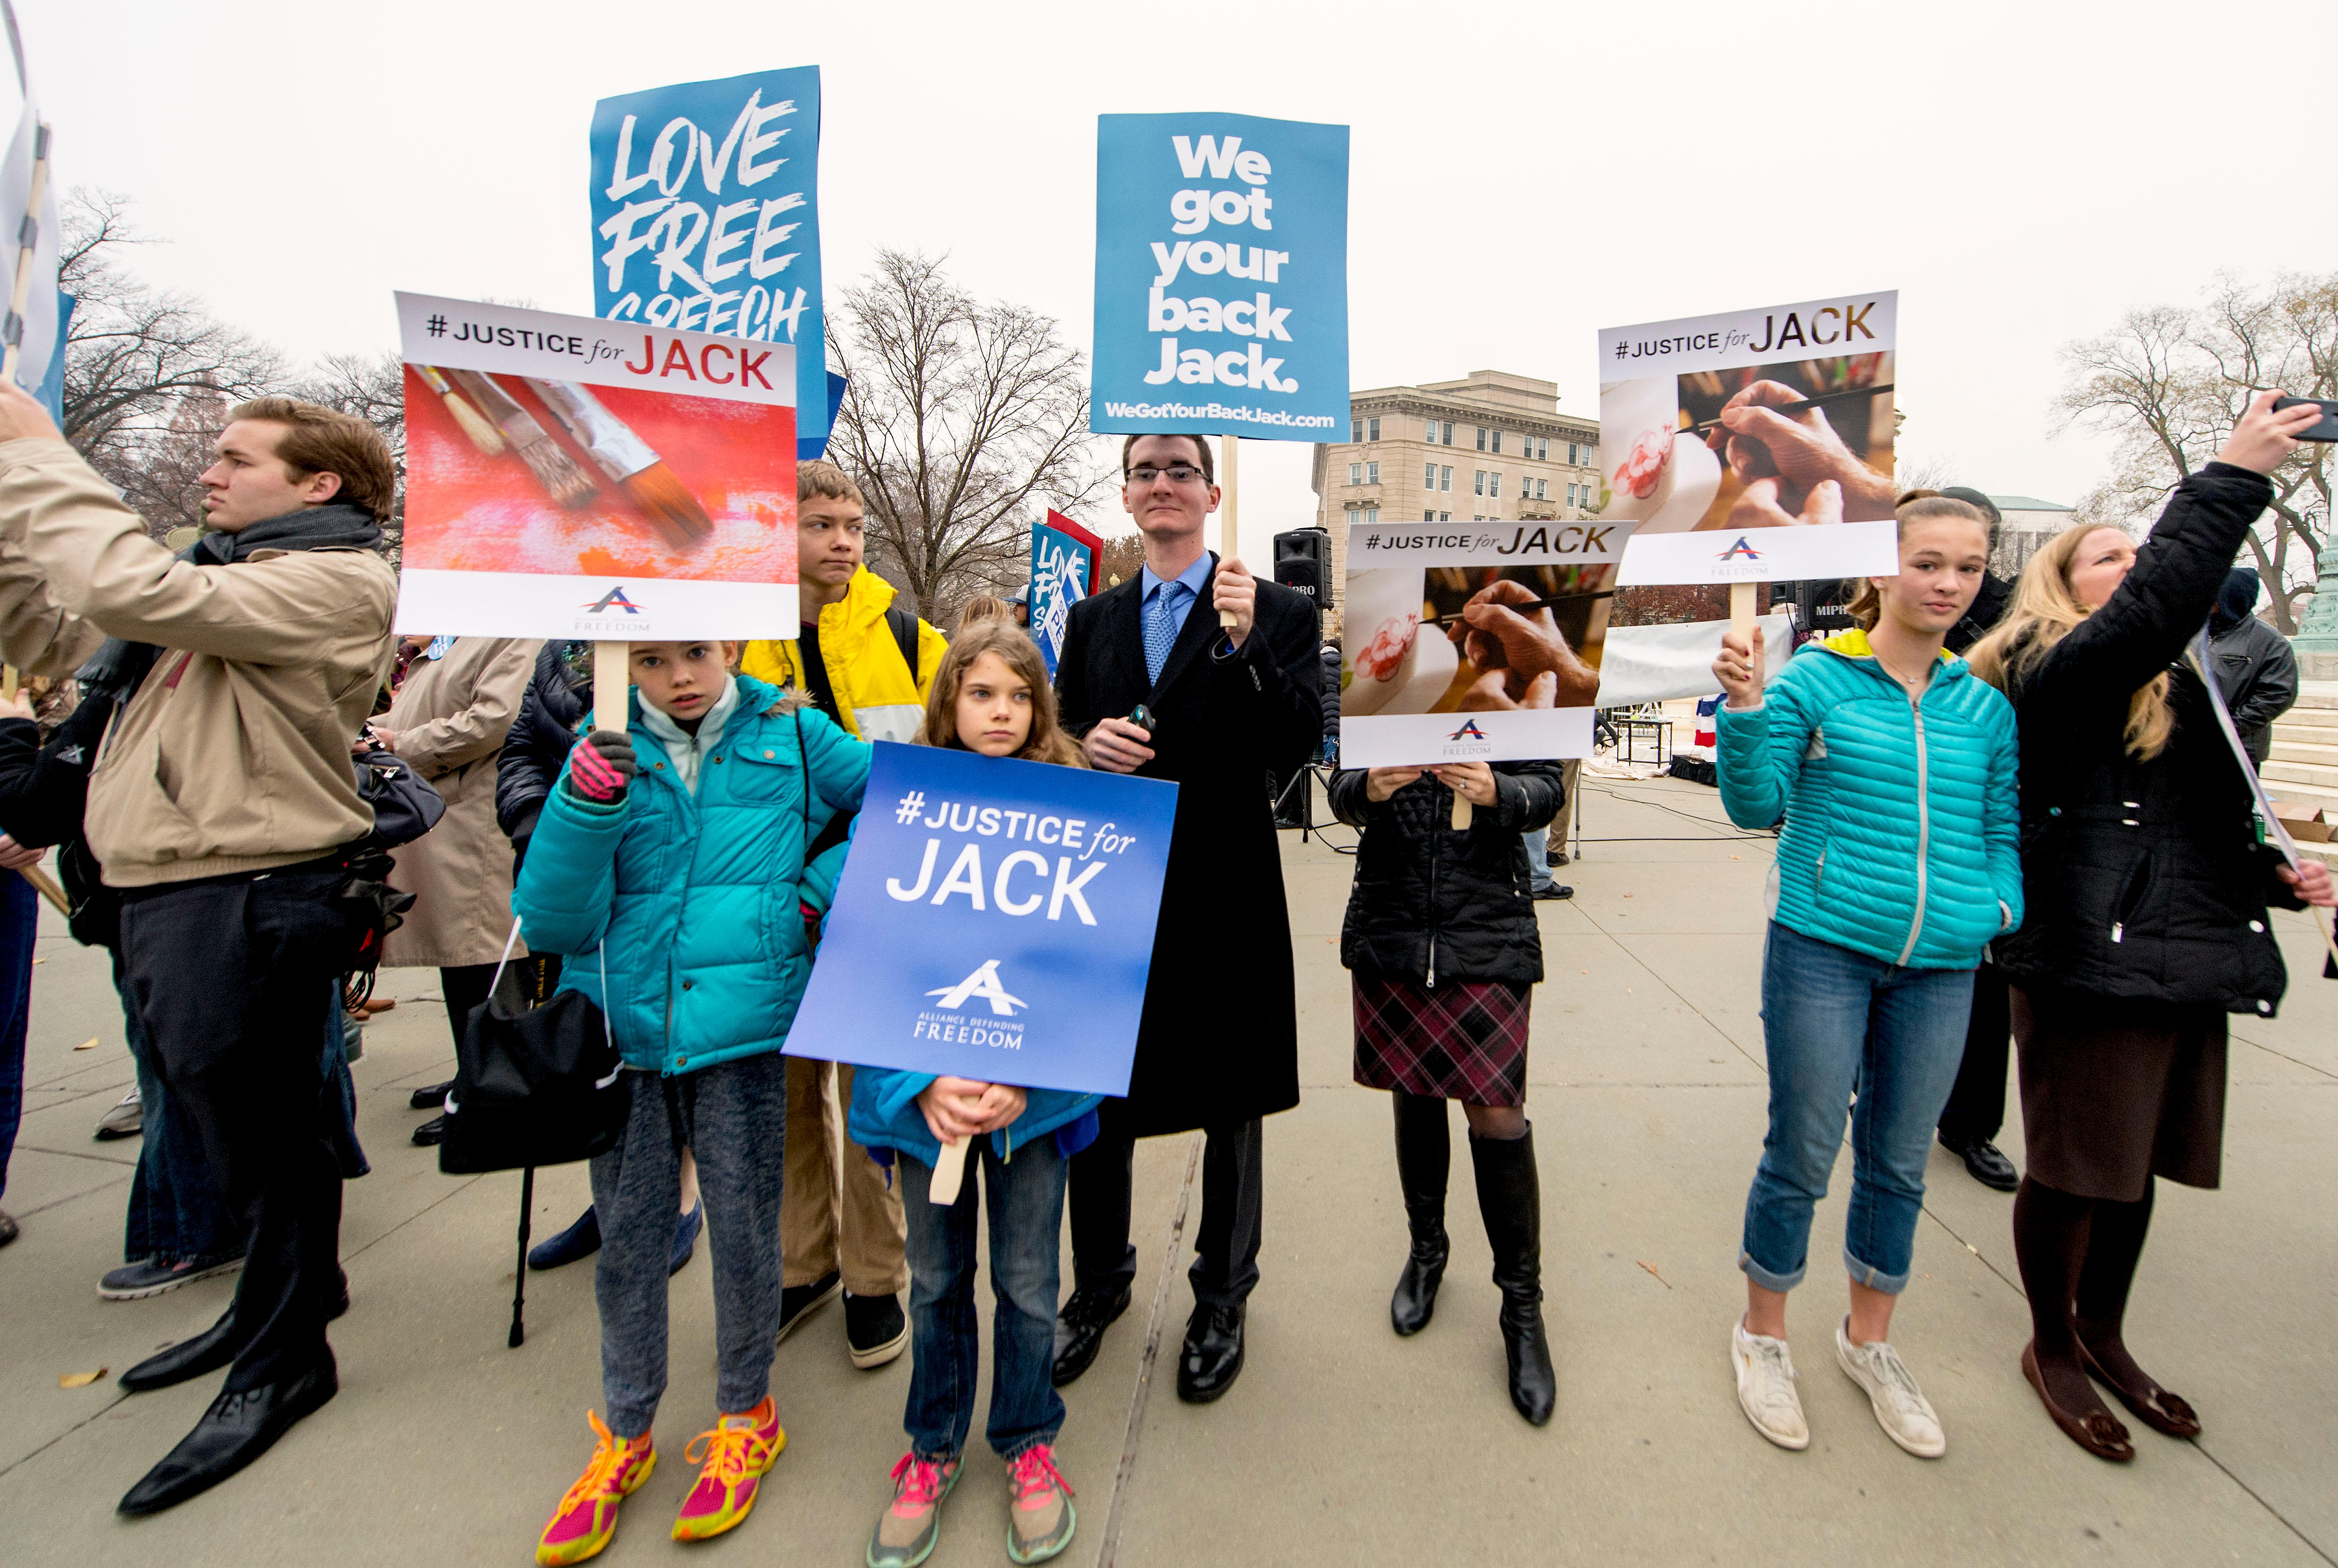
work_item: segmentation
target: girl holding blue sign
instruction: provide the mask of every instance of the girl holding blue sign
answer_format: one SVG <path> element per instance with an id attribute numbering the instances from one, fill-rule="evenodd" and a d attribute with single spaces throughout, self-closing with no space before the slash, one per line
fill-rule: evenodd
<path id="1" fill-rule="evenodd" d="M 566 956 L 560 985 L 598 1001 L 625 1066 L 632 1107 L 618 1147 L 591 1160 L 592 1191 L 603 1239 L 595 1277 L 607 1425 L 593 1415 L 597 1448 L 541 1535 L 536 1562 L 552 1568 L 596 1555 L 614 1536 L 621 1503 L 647 1479 L 657 1460 L 650 1426 L 667 1381 L 667 1276 L 683 1148 L 695 1153 L 712 1257 L 718 1346 L 718 1421 L 685 1452 L 704 1465 L 672 1528 L 674 1540 L 703 1540 L 742 1524 L 786 1439 L 768 1389 L 781 1298 L 779 1233 L 786 1122 L 783 1045 L 811 965 L 798 891 L 811 881 L 806 861 L 830 819 L 857 810 L 868 778 L 869 749 L 790 693 L 729 673 L 736 644 L 633 643 L 631 728 L 599 727 L 575 747 L 537 821 L 513 900 L 531 950 Z"/>
<path id="2" fill-rule="evenodd" d="M 955 1202 L 933 1200 L 934 1170 L 947 1142 L 977 1139 L 965 1157 L 987 1189 L 991 1280 L 997 1302 L 987 1440 L 1009 1466 L 1008 1555 L 1017 1564 L 1044 1562 L 1066 1550 L 1076 1524 L 1071 1488 L 1056 1464 L 1053 1448 L 1066 1412 L 1050 1377 L 1060 1277 L 1058 1253 L 1069 1158 L 1096 1138 L 1098 1096 L 862 1066 L 855 1077 L 849 1134 L 900 1173 L 911 1277 L 912 1375 L 905 1417 L 911 1447 L 893 1469 L 894 1495 L 879 1518 L 865 1557 L 869 1568 L 909 1568 L 926 1560 L 938 1540 L 940 1506 L 959 1478 L 978 1370 L 979 1331 L 975 1299 L 977 1181 L 971 1168 Z M 1054 695 L 1037 646 L 1013 623 L 990 618 L 963 627 L 933 682 L 920 742 L 989 755 L 1084 767 L 1082 750 L 1056 724 Z"/>

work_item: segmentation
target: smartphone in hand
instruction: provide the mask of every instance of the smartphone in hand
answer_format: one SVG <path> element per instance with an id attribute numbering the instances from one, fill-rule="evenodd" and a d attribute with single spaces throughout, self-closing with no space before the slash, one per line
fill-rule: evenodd
<path id="1" fill-rule="evenodd" d="M 2275 399 L 2272 409 L 2276 412 L 2303 404 L 2315 404 L 2320 408 L 2323 416 L 2319 422 L 2300 433 L 2296 439 L 2313 442 L 2338 442 L 2338 399 L 2322 399 L 2285 397 Z"/>

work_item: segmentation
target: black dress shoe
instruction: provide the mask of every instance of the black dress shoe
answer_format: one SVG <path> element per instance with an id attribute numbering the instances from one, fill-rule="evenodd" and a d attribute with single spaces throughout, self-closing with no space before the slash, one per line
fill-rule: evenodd
<path id="1" fill-rule="evenodd" d="M 118 1380 L 120 1386 L 130 1393 L 142 1393 L 173 1386 L 222 1368 L 231 1363 L 241 1347 L 241 1339 L 233 1326 L 234 1310 L 232 1306 L 207 1331 L 172 1346 L 127 1369 Z"/>
<path id="2" fill-rule="evenodd" d="M 222 1393 L 184 1439 L 122 1498 L 117 1510 L 124 1515 L 140 1516 L 160 1512 L 202 1493 L 250 1464 L 300 1419 L 329 1402 L 338 1390 L 335 1370 L 329 1360 L 297 1379 L 249 1390 Z"/>
<path id="3" fill-rule="evenodd" d="M 1181 1350 L 1177 1376 L 1177 1395 L 1187 1404 L 1208 1404 L 1222 1396 L 1233 1384 L 1243 1366 L 1245 1308 L 1241 1305 L 1213 1307 L 1197 1305 L 1188 1323 Z"/>
<path id="4" fill-rule="evenodd" d="M 1055 1334 L 1051 1382 L 1056 1388 L 1069 1386 L 1087 1370 L 1098 1353 L 1105 1328 L 1127 1309 L 1132 1297 L 1129 1288 L 1124 1286 L 1115 1292 L 1077 1288 L 1059 1311 Z"/>
<path id="5" fill-rule="evenodd" d="M 443 1112 L 416 1126 L 411 1134 L 412 1144 L 420 1147 L 435 1146 L 443 1142 L 447 1119 Z"/>
<path id="6" fill-rule="evenodd" d="M 409 1108 L 418 1110 L 443 1109 L 444 1100 L 454 1087 L 454 1080 L 422 1087 L 412 1090 L 409 1097 Z"/>
<path id="7" fill-rule="evenodd" d="M 170 1346 L 128 1369 L 118 1378 L 119 1386 L 133 1394 L 157 1390 L 207 1375 L 231 1364 L 243 1347 L 243 1338 L 234 1330 L 232 1304 L 213 1325 L 201 1335 Z M 350 1303 L 347 1273 L 337 1269 L 337 1289 L 328 1307 L 327 1321 L 337 1320 L 348 1312 Z"/>
<path id="8" fill-rule="evenodd" d="M 1953 1139 L 1944 1134 L 1940 1139 L 1943 1146 L 1960 1157 L 1974 1179 L 1994 1189 L 2009 1192 L 2018 1188 L 2021 1178 L 2010 1159 L 1989 1140 L 1985 1139 Z"/>

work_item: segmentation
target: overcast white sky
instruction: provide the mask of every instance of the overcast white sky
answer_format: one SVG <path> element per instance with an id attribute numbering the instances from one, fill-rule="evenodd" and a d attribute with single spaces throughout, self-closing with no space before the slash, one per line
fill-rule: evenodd
<path id="1" fill-rule="evenodd" d="M 142 255 L 143 271 L 298 354 L 396 347 L 392 290 L 530 299 L 545 308 L 590 313 L 585 134 L 598 96 L 801 63 L 823 67 L 822 220 L 831 293 L 884 245 L 946 251 L 965 285 L 1054 312 L 1085 347 L 1090 313 L 1096 113 L 1214 109 L 1352 124 L 1351 356 L 1356 387 L 1444 379 L 1488 366 L 1557 380 L 1565 409 L 1596 416 L 1596 328 L 1896 286 L 1906 459 L 1952 459 L 1960 481 L 2072 502 L 2098 477 L 2100 441 L 2050 432 L 2058 347 L 2141 303 L 2190 303 L 2216 271 L 2328 270 L 2338 252 L 2338 204 L 2329 200 L 2330 12 L 2321 4 L 1669 4 L 1076 5 L 807 6 L 683 0 L 661 5 L 415 0 L 394 5 L 15 0 L 62 180 L 130 194 L 145 230 L 172 242 Z M 1243 554 L 1263 561 L 1263 535 L 1312 518 L 1306 445 L 1245 445 Z"/>

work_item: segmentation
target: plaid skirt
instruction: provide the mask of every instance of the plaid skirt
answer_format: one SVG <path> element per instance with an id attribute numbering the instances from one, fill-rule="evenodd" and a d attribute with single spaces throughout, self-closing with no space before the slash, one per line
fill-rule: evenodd
<path id="1" fill-rule="evenodd" d="M 1491 1107 L 1520 1107 L 1525 1094 L 1530 986 L 1503 982 L 1453 982 L 1433 990 L 1360 971 L 1352 976 L 1356 1037 L 1353 1077 L 1362 1086 Z"/>

